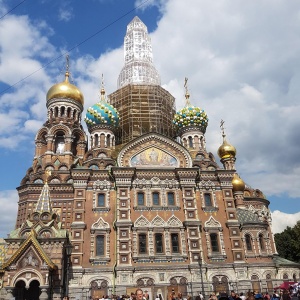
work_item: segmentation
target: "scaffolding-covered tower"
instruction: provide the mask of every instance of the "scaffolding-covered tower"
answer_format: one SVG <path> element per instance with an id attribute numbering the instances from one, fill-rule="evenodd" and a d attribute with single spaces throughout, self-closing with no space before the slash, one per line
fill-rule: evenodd
<path id="1" fill-rule="evenodd" d="M 121 144 L 125 143 L 145 133 L 152 132 L 156 132 L 167 136 L 173 139 L 175 131 L 172 124 L 172 120 L 175 113 L 175 99 L 170 93 L 160 86 L 160 77 L 153 63 L 151 40 L 148 34 L 146 25 L 136 16 L 128 25 L 126 35 L 124 39 L 124 59 L 125 63 L 120 73 L 118 80 L 118 90 L 109 95 L 109 102 L 119 111 L 120 117 L 120 125 L 119 130 L 116 135 L 116 143 Z"/>
<path id="2" fill-rule="evenodd" d="M 155 85 L 140 85 L 130 84 L 117 90 L 109 96 L 111 104 L 118 110 L 120 116 L 120 125 L 119 130 L 116 135 L 116 143 L 121 144 L 125 143 L 145 133 L 152 132 L 156 132 L 167 136 L 173 138 L 175 134 L 172 122 L 172 119 L 175 113 L 175 98 L 167 91 L 160 86 Z"/>

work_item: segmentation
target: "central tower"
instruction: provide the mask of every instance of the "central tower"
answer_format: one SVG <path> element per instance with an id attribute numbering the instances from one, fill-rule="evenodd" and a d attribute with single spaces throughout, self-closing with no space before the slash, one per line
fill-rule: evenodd
<path id="1" fill-rule="evenodd" d="M 120 127 L 116 134 L 116 144 L 122 144 L 128 142 L 137 137 L 145 133 L 154 132 L 162 134 L 172 138 L 175 136 L 172 121 L 175 111 L 175 99 L 170 93 L 160 86 L 160 77 L 154 66 L 153 62 L 151 40 L 148 34 L 147 27 L 138 17 L 136 17 L 128 24 L 126 35 L 124 39 L 124 57 L 125 63 L 120 73 L 118 80 L 118 90 L 109 95 L 109 102 L 119 111 L 120 117 Z"/>

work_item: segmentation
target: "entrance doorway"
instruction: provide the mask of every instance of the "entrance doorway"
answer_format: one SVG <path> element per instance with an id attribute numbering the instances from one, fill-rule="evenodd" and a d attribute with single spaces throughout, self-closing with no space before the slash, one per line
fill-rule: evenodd
<path id="1" fill-rule="evenodd" d="M 13 291 L 13 295 L 15 299 L 16 300 L 39 300 L 40 292 L 40 283 L 36 280 L 34 280 L 30 283 L 29 288 L 30 289 L 26 289 L 26 284 L 23 280 L 19 280 L 16 284 L 14 289 Z"/>

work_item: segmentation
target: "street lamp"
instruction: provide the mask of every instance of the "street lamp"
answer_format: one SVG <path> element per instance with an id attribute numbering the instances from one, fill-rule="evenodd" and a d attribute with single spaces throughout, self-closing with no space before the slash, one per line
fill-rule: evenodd
<path id="1" fill-rule="evenodd" d="M 70 261 L 70 257 L 72 253 L 72 248 L 73 248 L 72 244 L 68 241 L 68 242 L 65 246 L 65 250 L 67 258 L 67 267 L 66 278 L 66 282 L 65 297 L 68 297 L 69 295 L 69 273 Z"/>
<path id="2" fill-rule="evenodd" d="M 199 254 L 198 261 L 200 273 L 202 293 L 204 300 L 205 298 L 204 284 L 203 281 L 202 266 L 202 262 L 200 252 Z"/>

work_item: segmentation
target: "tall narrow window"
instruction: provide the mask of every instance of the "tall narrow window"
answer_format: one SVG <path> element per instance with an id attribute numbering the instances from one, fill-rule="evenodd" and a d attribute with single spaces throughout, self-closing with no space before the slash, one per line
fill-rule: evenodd
<path id="1" fill-rule="evenodd" d="M 179 253 L 179 245 L 178 234 L 176 233 L 172 233 L 174 234 L 171 234 L 172 252 L 175 253 Z"/>
<path id="2" fill-rule="evenodd" d="M 204 194 L 205 206 L 207 207 L 212 206 L 211 195 L 210 193 L 206 193 Z"/>
<path id="3" fill-rule="evenodd" d="M 138 205 L 142 205 L 141 206 L 145 205 L 144 200 L 144 193 L 142 192 L 138 192 Z"/>
<path id="4" fill-rule="evenodd" d="M 216 233 L 212 233 L 210 234 L 211 246 L 212 252 L 219 252 L 218 236 Z"/>
<path id="5" fill-rule="evenodd" d="M 139 253 L 142 254 L 146 254 L 147 252 L 147 247 L 146 234 L 139 234 Z"/>
<path id="6" fill-rule="evenodd" d="M 163 253 L 163 239 L 162 234 L 158 233 L 156 234 L 155 235 L 155 247 L 156 253 Z"/>
<path id="7" fill-rule="evenodd" d="M 262 251 L 266 249 L 265 248 L 264 239 L 262 234 L 259 235 L 259 240 L 260 248 Z"/>
<path id="8" fill-rule="evenodd" d="M 168 195 L 168 205 L 175 205 L 174 194 L 173 192 L 168 192 L 167 197 Z"/>
<path id="9" fill-rule="evenodd" d="M 248 251 L 252 251 L 252 240 L 250 235 L 248 234 L 245 235 L 246 248 Z"/>
<path id="10" fill-rule="evenodd" d="M 96 237 L 96 256 L 103 256 L 104 254 L 104 236 L 102 235 L 100 235 Z"/>
<path id="11" fill-rule="evenodd" d="M 157 192 L 153 192 L 152 197 L 153 197 L 152 201 L 153 199 L 153 205 L 159 205 L 159 193 Z"/>
<path id="12" fill-rule="evenodd" d="M 190 135 L 188 138 L 189 146 L 189 148 L 193 148 L 193 139 Z"/>
<path id="13" fill-rule="evenodd" d="M 105 205 L 105 195 L 103 194 L 98 194 L 98 199 L 97 206 L 100 207 L 104 207 Z"/>

